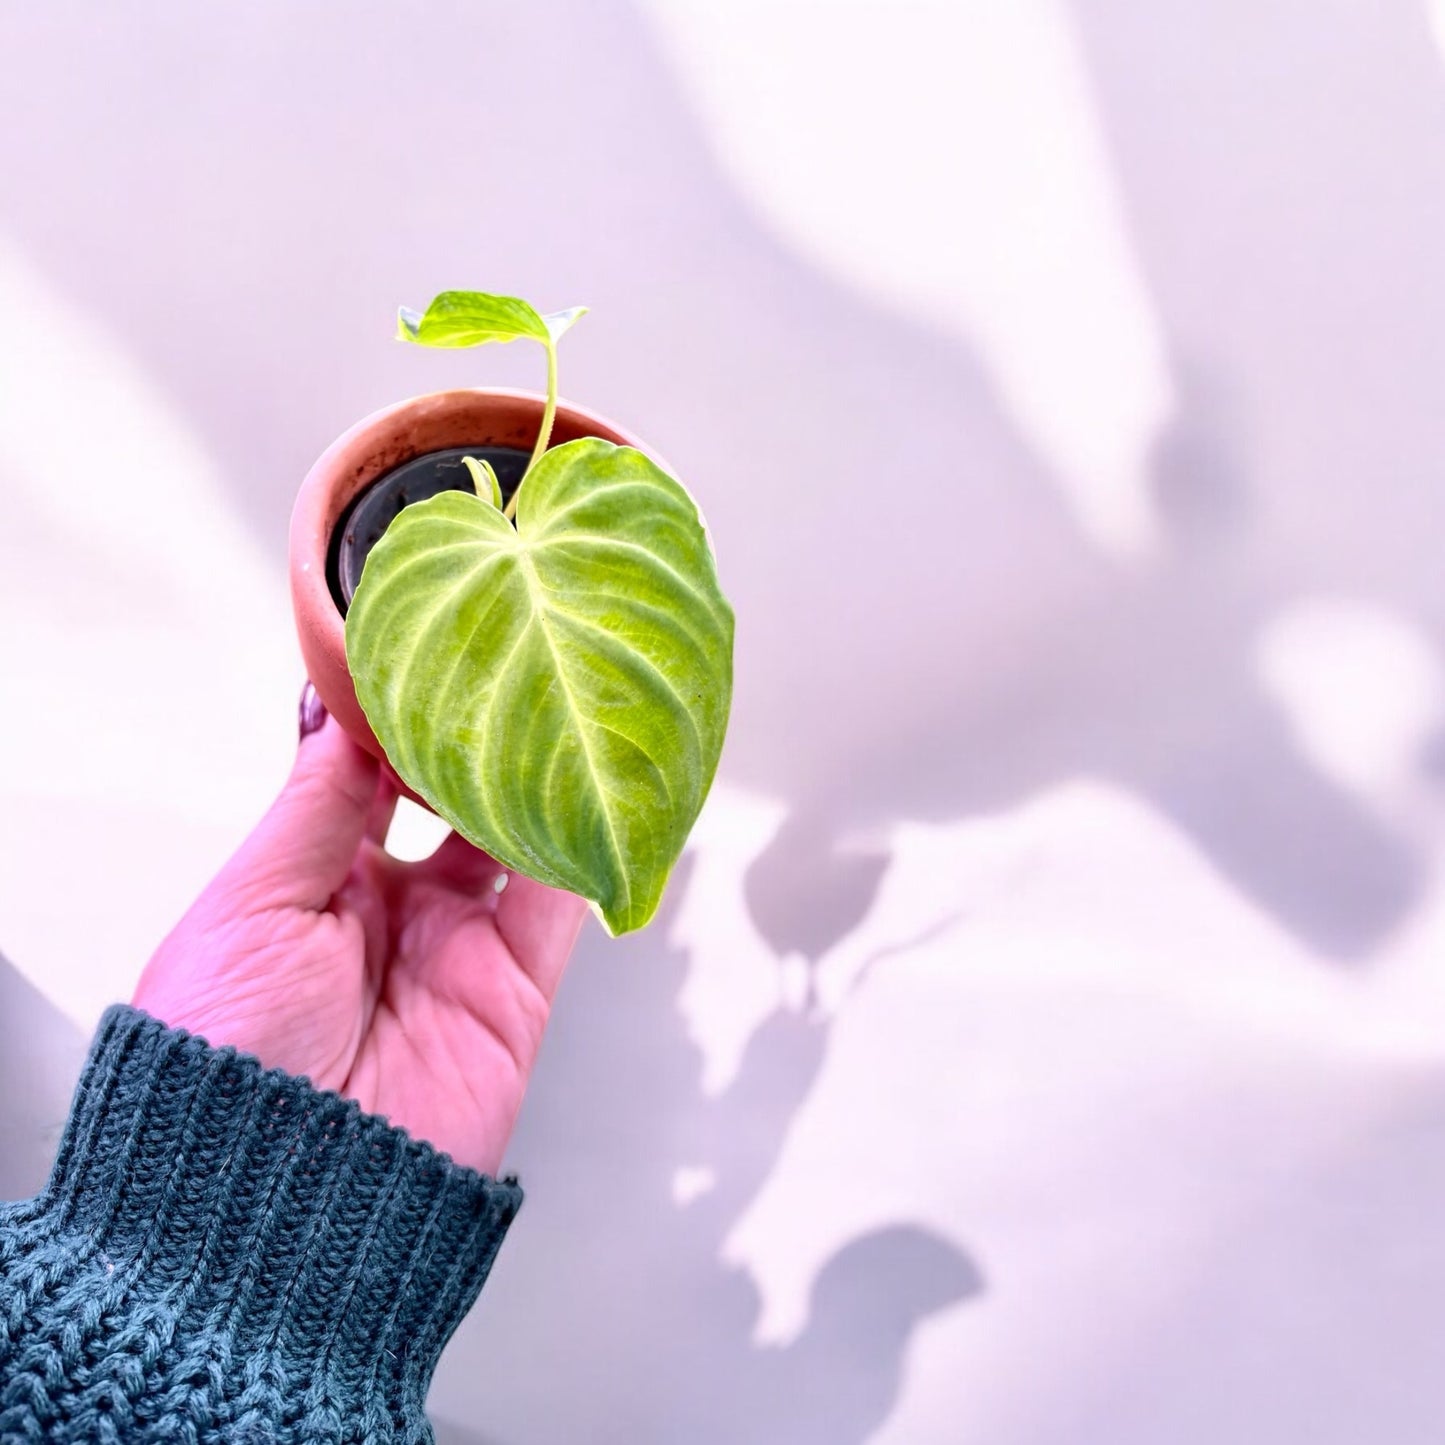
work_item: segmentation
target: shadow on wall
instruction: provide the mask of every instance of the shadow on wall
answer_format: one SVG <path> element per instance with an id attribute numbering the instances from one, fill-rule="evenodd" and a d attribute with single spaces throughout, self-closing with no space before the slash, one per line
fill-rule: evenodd
<path id="1" fill-rule="evenodd" d="M 1205 389 L 1184 378 L 1185 412 L 1160 456 L 1178 552 L 1146 571 L 1120 570 L 1090 549 L 968 346 L 902 322 L 820 277 L 774 243 L 728 187 L 639 17 L 624 5 L 441 8 L 319 4 L 299 14 L 273 0 L 218 15 L 177 16 L 154 0 L 121 23 L 63 7 L 15 7 L 0 22 L 7 49 L 33 57 L 0 96 L 3 224 L 67 292 L 124 336 L 223 464 L 233 497 L 279 562 L 294 487 L 322 445 L 359 414 L 401 395 L 473 378 L 535 382 L 535 356 L 432 357 L 386 344 L 391 304 L 473 279 L 558 303 L 585 296 L 595 314 L 568 344 L 566 389 L 651 436 L 703 495 L 739 616 L 738 691 L 726 773 L 788 802 L 795 818 L 757 867 L 751 892 L 769 938 L 836 942 L 854 909 L 831 913 L 840 832 L 903 818 L 951 819 L 1001 807 L 1080 773 L 1110 778 L 1173 816 L 1241 887 L 1312 945 L 1338 958 L 1362 953 L 1401 916 L 1421 881 L 1413 850 L 1303 760 L 1250 668 L 1256 629 L 1294 586 L 1401 585 L 1387 552 L 1439 534 L 1438 504 L 1400 498 L 1438 432 L 1437 411 L 1407 397 L 1388 473 L 1337 434 L 1360 426 L 1349 366 L 1319 371 L 1316 358 L 1424 335 L 1413 271 L 1390 273 L 1399 312 L 1341 312 L 1336 334 L 1301 339 L 1294 313 L 1257 324 L 1294 271 L 1347 276 L 1361 224 L 1408 240 L 1412 259 L 1439 252 L 1440 208 L 1372 181 L 1373 209 L 1341 204 L 1303 247 L 1271 234 L 1313 184 L 1340 200 L 1343 151 L 1354 174 L 1423 177 L 1438 168 L 1429 126 L 1414 125 L 1423 55 L 1397 70 L 1401 91 L 1334 147 L 1330 89 L 1260 81 L 1270 54 L 1286 57 L 1295 28 L 1277 11 L 1255 71 L 1222 138 L 1198 136 L 1161 80 L 1117 73 L 1105 52 L 1157 47 L 1170 64 L 1202 65 L 1164 19 L 1085 7 L 1145 254 L 1179 352 L 1221 391 L 1269 410 L 1270 456 L 1227 408 L 1190 412 Z M 486 85 L 395 86 L 398 56 L 478 56 Z M 1262 236 L 1257 277 L 1236 275 L 1200 237 L 1240 218 Z M 1308 113 L 1269 162 L 1245 154 L 1284 93 Z M 1300 8 L 1298 25 L 1404 31 L 1400 17 L 1320 17 Z M 1234 161 L 1259 181 L 1234 210 L 1212 200 Z M 1277 466 L 1279 424 L 1318 438 Z M 1222 486 L 1231 520 L 1177 494 Z M 1216 344 L 1216 326 L 1250 326 L 1240 346 Z M 1216 533 L 1212 549 L 1190 545 L 1196 522 Z M 1314 508 L 1281 517 L 1276 495 Z M 1330 538 L 1360 543 L 1352 563 Z M 1160 217 L 1189 219 L 1164 237 Z"/>
<path id="2" fill-rule="evenodd" d="M 4 957 L 0 955 L 0 1200 L 22 1199 L 36 1195 L 49 1176 L 88 1043 L 79 1030 L 22 977 Z"/>
<path id="3" fill-rule="evenodd" d="M 699 1095 L 699 1058 L 678 1027 L 675 998 L 686 971 L 686 955 L 666 946 L 667 915 L 624 951 L 589 929 L 571 968 L 511 1152 L 529 1193 L 480 1305 L 445 1358 L 431 1399 L 443 1417 L 481 1421 L 502 1440 L 684 1440 L 729 1445 L 778 1440 L 804 1445 L 862 1445 L 887 1417 L 898 1395 L 906 1346 L 916 1325 L 981 1293 L 979 1268 L 950 1243 L 925 1229 L 900 1224 L 851 1241 L 833 1256 L 815 1281 L 807 1326 L 789 1347 L 759 1349 L 751 1341 L 761 1301 L 750 1278 L 719 1261 L 727 1233 L 772 1170 L 794 1112 L 812 1087 L 827 1046 L 826 1025 L 780 1011 L 754 1035 L 734 1086 L 714 1101 Z M 715 1182 L 687 1204 L 673 1202 L 677 1165 L 707 1172 Z M 859 1159 L 856 1185 L 866 1189 L 872 1165 Z"/>
<path id="4" fill-rule="evenodd" d="M 851 1241 L 827 1264 L 816 1283 L 806 1330 L 789 1348 L 756 1350 L 749 1341 L 759 1302 L 747 1279 L 716 1264 L 723 1237 L 771 1170 L 789 1119 L 813 1082 L 825 1045 L 824 1026 L 780 1012 L 755 1036 L 734 1089 L 713 1104 L 697 1094 L 698 1060 L 679 1038 L 673 999 L 686 965 L 681 954 L 664 948 L 664 918 L 644 959 L 619 958 L 603 939 L 590 933 L 569 978 L 570 1007 L 559 1014 L 513 1153 L 519 1159 L 540 1152 L 527 1174 L 531 1196 L 477 1312 L 445 1358 L 432 1398 L 441 1442 L 482 1445 L 501 1440 L 685 1438 L 717 1445 L 772 1439 L 831 1445 L 860 1445 L 885 1418 L 898 1394 L 904 1350 L 914 1326 L 982 1290 L 979 1270 L 950 1244 L 925 1230 L 899 1225 Z M 0 958 L 0 1199 L 29 1197 L 44 1185 L 87 1045 L 78 1030 Z M 717 1187 L 680 1212 L 672 1203 L 670 1158 L 690 1158 L 716 1172 Z M 573 1322 L 604 1318 L 611 1324 L 604 1335 Z M 448 1421 L 486 1421 L 487 1435 Z"/>
<path id="5" fill-rule="evenodd" d="M 936 672 L 917 668 L 907 691 L 862 705 L 862 715 L 892 717 L 896 733 L 876 736 L 863 764 L 801 791 L 791 821 L 749 879 L 757 921 L 777 948 L 819 931 L 817 876 L 846 867 L 831 842 L 860 817 L 963 813 L 1000 806 L 1078 771 L 1108 778 L 1138 793 L 1180 825 L 1238 885 L 1310 946 L 1337 959 L 1365 954 L 1402 915 L 1423 882 L 1414 847 L 1312 767 L 1256 681 L 1256 647 L 1262 628 L 1292 602 L 1321 592 L 1383 604 L 1445 654 L 1445 582 L 1434 554 L 1445 524 L 1445 422 L 1435 382 L 1445 366 L 1445 300 L 1437 263 L 1445 233 L 1445 77 L 1422 4 L 1320 11 L 1318 6 L 1226 4 L 1191 13 L 1080 0 L 1073 4 L 1144 276 L 1170 342 L 1178 411 L 1153 452 L 1156 498 L 1169 543 L 1163 560 L 1138 574 L 1086 563 L 1038 501 L 1035 463 L 1018 449 L 990 452 L 1007 438 L 982 386 L 959 387 L 948 409 L 955 474 L 941 436 L 925 465 L 889 466 L 887 496 L 901 490 L 940 533 L 921 547 L 897 510 L 886 523 L 919 568 L 951 577 L 950 607 L 935 612 L 917 605 L 927 586 L 867 565 L 836 580 L 863 593 L 873 620 L 840 628 L 833 650 L 857 668 L 859 695 L 874 685 L 874 658 L 915 629 Z M 872 412 L 830 423 L 852 466 L 830 456 L 826 484 L 861 502 L 857 471 L 880 457 Z M 819 770 L 863 737 L 855 709 L 829 710 Z M 965 528 L 936 503 L 945 486 L 967 499 Z M 772 693 L 794 720 L 817 724 L 792 688 Z M 887 413 L 909 434 L 921 418 L 902 406 Z M 949 387 L 968 379 L 957 355 L 948 357 Z M 887 383 L 875 374 L 857 392 L 885 396 Z M 1020 582 L 1038 595 L 1022 606 L 1009 587 Z"/>
<path id="6" fill-rule="evenodd" d="M 1313 1445 L 1358 1445 L 1365 1441 L 1436 1445 L 1444 1418 L 1439 1366 L 1445 1250 L 1438 1203 L 1445 1191 L 1445 1080 L 1420 1078 L 1395 1095 L 1388 1124 L 1361 1135 L 1345 1151 L 1308 1164 L 1284 1189 L 1262 1190 L 1253 1207 L 1230 1220 L 1197 1258 L 1187 1286 L 1170 1292 L 1169 1306 L 1124 1349 L 1099 1362 L 1070 1404 L 1069 1416 L 1028 1434 L 1029 1445 L 1077 1445 L 1080 1441 L 1125 1445 L 1215 1445 L 1221 1441 L 1309 1442 Z"/>
<path id="7" fill-rule="evenodd" d="M 1445 73 L 1424 4 L 1351 7 L 1227 4 L 1189 12 L 1074 0 L 1072 6 L 1125 200 L 1132 241 L 1173 347 L 1183 408 L 1157 458 L 1160 500 L 1179 530 L 1174 589 L 1207 587 L 1235 594 L 1230 693 L 1244 694 L 1252 640 L 1275 609 L 1320 591 L 1383 605 L 1428 638 L 1438 658 L 1445 657 L 1445 582 L 1435 554 L 1445 523 L 1445 489 L 1439 482 L 1445 427 L 1435 380 L 1445 366 L 1445 298 L 1437 264 L 1445 234 Z M 1195 773 L 1214 772 L 1213 787 L 1165 789 L 1169 812 L 1206 832 L 1229 827 L 1247 878 L 1279 869 L 1292 876 L 1298 906 L 1283 910 L 1284 922 L 1335 918 L 1317 941 L 1340 949 L 1368 944 L 1396 915 L 1418 870 L 1398 840 L 1382 837 L 1321 790 L 1301 809 L 1307 790 L 1300 761 L 1277 772 L 1214 767 L 1201 755 Z M 1277 822 L 1258 836 L 1250 826 L 1256 811 Z M 1250 802 L 1241 795 L 1258 782 L 1264 789 Z"/>

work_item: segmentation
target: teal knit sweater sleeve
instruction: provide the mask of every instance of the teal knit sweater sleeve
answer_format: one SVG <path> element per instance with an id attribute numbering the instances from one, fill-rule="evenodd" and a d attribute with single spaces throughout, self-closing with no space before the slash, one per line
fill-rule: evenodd
<path id="1" fill-rule="evenodd" d="M 125 1008 L 113 1008 L 104 1017 L 84 1070 L 49 1183 L 36 1199 L 0 1206 L 0 1442 L 193 1442 L 198 1445 L 430 1441 L 423 1403 L 440 1351 L 476 1297 L 522 1196 L 515 1182 L 481 1177 L 336 1095 Z"/>

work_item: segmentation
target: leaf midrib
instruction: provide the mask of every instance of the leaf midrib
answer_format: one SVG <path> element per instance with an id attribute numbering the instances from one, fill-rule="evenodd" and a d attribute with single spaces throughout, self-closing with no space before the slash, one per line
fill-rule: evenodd
<path id="1" fill-rule="evenodd" d="M 585 761 L 596 792 L 602 802 L 602 811 L 616 867 L 615 876 L 620 882 L 629 913 L 632 900 L 630 882 L 608 804 L 611 796 L 599 776 L 589 740 L 588 720 L 584 712 L 578 707 L 547 621 L 545 604 L 539 600 L 538 589 L 546 590 L 537 575 L 535 565 L 524 544 L 517 549 L 532 584 L 528 590 L 534 617 L 547 644 L 569 710 L 575 719 Z"/>

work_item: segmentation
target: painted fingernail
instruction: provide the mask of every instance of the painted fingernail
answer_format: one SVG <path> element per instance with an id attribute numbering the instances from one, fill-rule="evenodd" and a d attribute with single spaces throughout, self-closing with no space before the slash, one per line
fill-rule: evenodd
<path id="1" fill-rule="evenodd" d="M 327 711 L 312 683 L 308 680 L 302 692 L 299 707 L 299 740 L 303 740 L 322 727 L 327 717 Z"/>

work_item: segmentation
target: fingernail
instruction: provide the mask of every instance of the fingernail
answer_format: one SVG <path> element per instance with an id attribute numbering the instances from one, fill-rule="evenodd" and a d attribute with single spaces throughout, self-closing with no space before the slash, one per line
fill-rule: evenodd
<path id="1" fill-rule="evenodd" d="M 312 683 L 308 679 L 302 692 L 299 705 L 299 742 L 303 740 L 322 727 L 328 716 L 327 711 Z"/>

